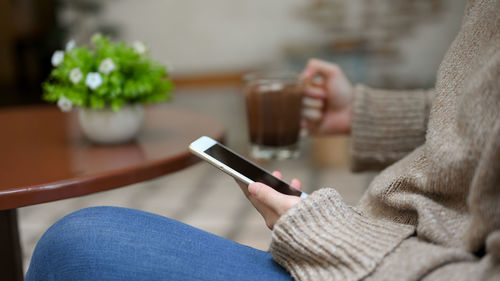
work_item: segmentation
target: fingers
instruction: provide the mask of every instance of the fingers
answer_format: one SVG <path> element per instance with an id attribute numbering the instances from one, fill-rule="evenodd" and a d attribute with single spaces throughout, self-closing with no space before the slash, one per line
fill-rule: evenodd
<path id="1" fill-rule="evenodd" d="M 302 73 L 302 76 L 305 80 L 310 81 L 317 75 L 323 76 L 327 80 L 331 77 L 338 73 L 339 69 L 337 65 L 331 63 L 316 59 L 310 59 L 307 64 L 306 67 Z"/>
<path id="2" fill-rule="evenodd" d="M 292 186 L 294 188 L 298 190 L 302 190 L 302 186 L 301 182 L 297 179 L 293 178 L 290 184 L 290 186 Z"/>
<path id="3" fill-rule="evenodd" d="M 302 100 L 302 111 L 301 113 L 303 118 L 307 121 L 317 122 L 317 121 L 321 120 L 324 112 L 324 108 L 327 95 L 326 91 L 325 91 L 324 87 L 318 87 L 309 85 L 305 85 L 304 92 L 305 95 Z"/>
<path id="4" fill-rule="evenodd" d="M 251 195 L 267 206 L 271 207 L 274 211 L 276 208 L 276 202 L 278 202 L 282 199 L 279 193 L 270 187 L 261 183 L 256 182 L 249 185 L 248 189 Z"/>
<path id="5" fill-rule="evenodd" d="M 305 96 L 308 96 L 312 98 L 319 99 L 326 99 L 327 95 L 326 91 L 324 87 L 307 84 L 304 87 L 304 92 Z"/>
<path id="6" fill-rule="evenodd" d="M 311 121 L 315 122 L 321 120 L 324 113 L 324 100 L 322 99 L 315 98 L 311 98 L 307 96 L 303 98 L 303 105 L 301 113 L 303 118 L 307 121 Z"/>
<path id="7" fill-rule="evenodd" d="M 275 222 L 286 212 L 301 200 L 300 197 L 281 194 L 270 187 L 264 184 L 256 182 L 249 185 L 247 188 L 248 197 L 250 201 L 264 218 L 267 226 L 271 229 L 273 229 Z M 300 181 L 296 179 L 293 179 L 290 185 L 300 191 L 302 188 Z M 276 177 L 282 179 L 282 174 L 275 170 L 272 174 Z"/>
<path id="8" fill-rule="evenodd" d="M 321 99 L 315 98 L 311 98 L 306 96 L 302 99 L 302 103 L 304 107 L 316 109 L 322 109 L 324 104 L 324 101 Z"/>
<path id="9" fill-rule="evenodd" d="M 291 186 L 295 188 L 295 189 L 302 190 L 302 186 L 301 182 L 297 179 L 295 178 L 291 180 L 290 186 Z M 281 180 L 283 179 L 281 172 L 277 171 L 273 171 L 272 174 L 272 175 Z"/>
<path id="10" fill-rule="evenodd" d="M 302 117 L 307 121 L 311 121 L 315 122 L 321 120 L 323 115 L 323 111 L 318 109 L 312 108 L 303 108 L 301 112 Z"/>
<path id="11" fill-rule="evenodd" d="M 300 198 L 296 196 L 291 196 L 282 194 L 276 191 L 270 187 L 261 183 L 256 182 L 249 185 L 248 189 L 252 197 L 256 198 L 260 202 L 266 206 L 270 208 L 280 216 L 283 214 L 300 200 Z"/>

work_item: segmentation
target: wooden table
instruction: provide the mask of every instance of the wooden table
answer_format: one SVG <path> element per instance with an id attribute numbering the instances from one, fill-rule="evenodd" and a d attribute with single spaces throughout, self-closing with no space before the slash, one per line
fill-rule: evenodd
<path id="1" fill-rule="evenodd" d="M 222 142 L 224 135 L 224 129 L 221 123 L 207 116 L 169 105 L 147 106 L 144 125 L 136 141 L 122 145 L 110 146 L 95 145 L 85 139 L 80 130 L 77 120 L 77 112 L 61 113 L 56 106 L 41 106 L 19 107 L 0 110 L 0 274 L 1 280 L 22 280 L 23 276 L 16 208 L 46 202 L 79 196 L 111 189 L 157 177 L 180 170 L 198 161 L 188 150 L 188 144 L 200 136 L 207 135 Z"/>

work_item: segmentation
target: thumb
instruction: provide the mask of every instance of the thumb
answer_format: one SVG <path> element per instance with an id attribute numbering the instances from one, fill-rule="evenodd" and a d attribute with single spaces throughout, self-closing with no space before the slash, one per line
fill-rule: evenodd
<path id="1" fill-rule="evenodd" d="M 268 186 L 258 182 L 256 182 L 249 185 L 249 190 L 250 194 L 260 202 L 267 206 L 273 210 L 280 215 L 285 212 L 288 208 L 288 196 L 280 193 Z"/>

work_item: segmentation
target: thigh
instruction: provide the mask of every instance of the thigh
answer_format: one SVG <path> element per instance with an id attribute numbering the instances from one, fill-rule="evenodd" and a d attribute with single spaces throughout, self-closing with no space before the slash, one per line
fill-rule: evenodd
<path id="1" fill-rule="evenodd" d="M 112 207 L 96 207 L 78 211 L 63 218 L 53 225 L 40 240 L 34 252 L 26 280 L 292 280 L 288 273 L 273 261 L 269 253 L 248 247 L 164 217 L 136 210 Z"/>

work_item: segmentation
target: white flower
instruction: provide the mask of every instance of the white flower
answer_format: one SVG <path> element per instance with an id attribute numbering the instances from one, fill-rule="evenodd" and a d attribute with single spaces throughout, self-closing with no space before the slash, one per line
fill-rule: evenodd
<path id="1" fill-rule="evenodd" d="M 76 45 L 75 41 L 73 40 L 71 40 L 67 42 L 65 50 L 67 51 L 65 52 L 68 52 L 72 50 Z"/>
<path id="2" fill-rule="evenodd" d="M 147 47 L 146 46 L 143 42 L 137 41 L 135 41 L 132 45 L 136 53 L 141 54 L 145 53 L 147 51 Z"/>
<path id="3" fill-rule="evenodd" d="M 107 58 L 103 60 L 102 60 L 100 64 L 98 69 L 101 73 L 108 74 L 112 72 L 116 67 L 112 59 L 111 58 Z"/>
<path id="4" fill-rule="evenodd" d="M 83 75 L 80 69 L 79 68 L 76 68 L 72 69 L 69 75 L 69 79 L 75 84 L 76 84 L 81 81 L 81 80 L 83 77 Z"/>
<path id="5" fill-rule="evenodd" d="M 72 102 L 64 96 L 63 96 L 58 100 L 57 104 L 61 111 L 66 112 L 68 112 L 72 110 Z"/>
<path id="6" fill-rule="evenodd" d="M 51 59 L 51 62 L 54 67 L 55 67 L 59 65 L 63 62 L 64 58 L 64 51 L 58 50 L 59 51 L 55 51 Z"/>
<path id="7" fill-rule="evenodd" d="M 87 74 L 86 80 L 85 82 L 87 86 L 93 90 L 97 89 L 102 83 L 102 78 L 100 74 L 96 72 L 91 72 Z"/>

